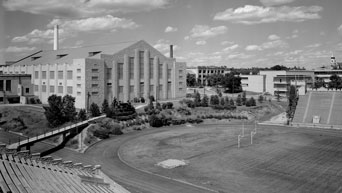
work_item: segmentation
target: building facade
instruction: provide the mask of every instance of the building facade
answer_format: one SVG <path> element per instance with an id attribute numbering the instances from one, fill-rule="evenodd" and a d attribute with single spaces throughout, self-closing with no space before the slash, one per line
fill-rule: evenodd
<path id="1" fill-rule="evenodd" d="M 26 102 L 21 100 L 25 100 L 25 97 L 33 96 L 33 86 L 31 83 L 31 75 L 23 74 L 0 74 L 0 104 L 9 103 L 17 103 L 21 102 L 24 103 Z"/>
<path id="2" fill-rule="evenodd" d="M 31 82 L 33 86 L 33 92 L 43 103 L 47 103 L 48 97 L 53 94 L 63 96 L 67 94 L 75 97 L 75 104 L 76 108 L 88 108 L 91 103 L 101 104 L 105 98 L 111 102 L 114 97 L 123 102 L 137 98 L 143 97 L 146 99 L 152 95 L 156 98 L 162 100 L 185 97 L 186 89 L 186 63 L 176 62 L 175 58 L 166 57 L 150 45 L 144 41 L 140 41 L 131 45 L 127 43 L 122 43 L 114 45 L 60 50 L 41 51 L 27 57 L 9 66 L 0 67 L 0 71 L 4 74 L 27 74 L 31 75 Z"/>
<path id="3" fill-rule="evenodd" d="M 220 66 L 200 66 L 196 67 L 190 68 L 187 69 L 187 73 L 195 74 L 196 78 L 196 79 L 200 84 L 205 85 L 207 84 L 207 77 L 216 74 L 224 74 L 229 73 L 231 72 L 227 69 L 228 68 L 224 66 L 218 67 Z"/>

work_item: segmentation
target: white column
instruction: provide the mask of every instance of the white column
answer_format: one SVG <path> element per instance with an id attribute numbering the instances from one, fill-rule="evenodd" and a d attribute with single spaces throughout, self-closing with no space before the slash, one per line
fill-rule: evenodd
<path id="1" fill-rule="evenodd" d="M 39 85 L 38 88 L 39 86 L 38 90 L 39 94 L 39 98 L 42 102 L 42 64 L 39 64 L 38 69 L 39 69 L 38 73 L 39 71 L 38 75 L 39 73 Z"/>
<path id="2" fill-rule="evenodd" d="M 126 53 L 124 56 L 123 72 L 123 76 L 124 88 L 123 86 L 124 101 L 122 102 L 127 102 L 129 99 L 130 84 L 130 80 L 129 73 L 130 75 L 129 68 L 129 57 Z"/>
<path id="3" fill-rule="evenodd" d="M 63 87 L 64 85 L 63 90 L 63 96 L 68 94 L 67 91 L 67 65 L 65 62 L 63 65 Z"/>
<path id="4" fill-rule="evenodd" d="M 158 97 L 159 91 L 159 75 L 158 71 L 159 67 L 159 59 L 156 55 L 154 58 L 154 62 L 153 66 L 154 70 L 154 94 L 153 94 L 156 100 L 159 99 L 159 95 Z"/>
<path id="5" fill-rule="evenodd" d="M 163 98 L 166 99 L 168 98 L 167 94 L 168 94 L 167 90 L 168 82 L 168 65 L 165 61 L 163 64 L 163 77 L 162 81 L 163 87 Z"/>
<path id="6" fill-rule="evenodd" d="M 146 99 L 144 100 L 148 99 L 150 91 L 150 73 L 149 75 L 150 69 L 149 61 L 150 56 L 149 54 L 149 50 L 145 50 L 144 55 L 144 96 L 142 96 Z"/>
<path id="7" fill-rule="evenodd" d="M 118 87 L 119 83 L 118 70 L 118 65 L 117 61 L 114 60 L 112 63 L 112 89 L 113 97 L 114 97 L 118 99 L 119 95 L 118 97 Z M 112 98 L 111 100 L 113 100 Z"/>
<path id="8" fill-rule="evenodd" d="M 50 68 L 50 64 L 47 64 L 46 77 L 46 85 L 47 89 L 46 87 L 47 95 L 48 98 L 50 95 L 50 72 L 49 74 Z"/>
<path id="9" fill-rule="evenodd" d="M 139 50 L 137 49 L 135 49 L 134 67 L 134 93 L 135 97 L 139 97 L 140 95 L 140 67 L 139 62 L 140 64 L 139 54 Z"/>

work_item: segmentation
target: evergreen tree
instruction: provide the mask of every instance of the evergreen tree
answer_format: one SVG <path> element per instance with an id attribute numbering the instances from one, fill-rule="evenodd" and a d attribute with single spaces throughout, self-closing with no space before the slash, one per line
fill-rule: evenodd
<path id="1" fill-rule="evenodd" d="M 73 97 L 70 95 L 65 95 L 62 100 L 63 106 L 61 111 L 62 111 L 64 119 L 65 122 L 72 121 L 74 121 L 76 118 L 77 114 L 76 109 L 74 104 L 75 102 L 75 97 Z"/>
<path id="2" fill-rule="evenodd" d="M 207 95 L 205 93 L 201 101 L 201 106 L 206 107 L 208 107 L 209 99 Z"/>
<path id="3" fill-rule="evenodd" d="M 215 101 L 214 97 L 215 99 L 214 95 L 211 95 L 210 98 L 210 105 L 214 105 L 214 99 Z"/>
<path id="4" fill-rule="evenodd" d="M 236 104 L 237 106 L 241 106 L 242 101 L 241 96 L 240 94 L 239 94 L 236 100 Z"/>
<path id="5" fill-rule="evenodd" d="M 96 117 L 101 115 L 99 107 L 96 103 L 92 103 L 90 106 L 90 112 L 92 117 Z"/>
<path id="6" fill-rule="evenodd" d="M 231 105 L 230 104 L 228 96 L 225 96 L 224 99 L 224 104 L 227 106 Z"/>
<path id="7" fill-rule="evenodd" d="M 243 90 L 241 101 L 242 101 L 242 105 L 245 105 L 247 100 L 246 96 L 246 92 L 244 91 Z"/>
<path id="8" fill-rule="evenodd" d="M 264 99 L 265 98 L 261 95 L 260 94 L 258 99 L 259 103 L 263 103 Z"/>
<path id="9" fill-rule="evenodd" d="M 225 101 L 223 97 L 221 97 L 220 100 L 220 105 L 223 106 L 225 105 Z"/>
<path id="10" fill-rule="evenodd" d="M 85 121 L 87 118 L 86 114 L 86 110 L 84 109 L 80 109 L 79 113 L 78 114 L 78 120 L 81 121 Z"/>
<path id="11" fill-rule="evenodd" d="M 102 104 L 101 111 L 102 113 L 107 115 L 109 113 L 110 109 L 108 101 L 105 99 L 104 100 Z"/>
<path id="12" fill-rule="evenodd" d="M 235 105 L 234 102 L 233 98 L 231 98 L 230 101 L 230 105 L 233 106 Z"/>
<path id="13" fill-rule="evenodd" d="M 195 106 L 198 106 L 196 107 L 201 106 L 201 98 L 199 92 L 196 92 L 195 95 L 195 99 L 194 100 Z"/>
<path id="14" fill-rule="evenodd" d="M 256 102 L 254 98 L 252 96 L 249 101 L 250 102 L 250 106 L 256 106 Z"/>
<path id="15" fill-rule="evenodd" d="M 213 105 L 219 105 L 220 101 L 218 96 L 217 95 L 213 95 Z"/>

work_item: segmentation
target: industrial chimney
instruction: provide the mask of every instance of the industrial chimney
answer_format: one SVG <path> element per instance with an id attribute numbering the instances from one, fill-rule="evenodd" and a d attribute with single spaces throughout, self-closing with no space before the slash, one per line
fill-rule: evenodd
<path id="1" fill-rule="evenodd" d="M 173 58 L 173 45 L 170 45 L 170 58 Z"/>
<path id="2" fill-rule="evenodd" d="M 58 44 L 59 38 L 58 25 L 55 25 L 54 28 L 54 41 L 53 50 L 58 50 L 59 45 Z"/>

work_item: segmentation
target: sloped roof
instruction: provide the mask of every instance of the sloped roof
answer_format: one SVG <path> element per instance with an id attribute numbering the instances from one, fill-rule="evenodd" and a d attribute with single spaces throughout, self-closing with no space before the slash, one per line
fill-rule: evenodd
<path id="1" fill-rule="evenodd" d="M 130 41 L 131 42 L 120 42 L 106 45 L 88 46 L 77 48 L 64 49 L 54 50 L 43 50 L 30 55 L 24 58 L 19 60 L 12 65 L 22 65 L 43 64 L 66 63 L 72 63 L 72 59 L 87 58 L 100 58 L 100 54 L 108 54 L 112 55 L 129 46 L 134 42 Z M 89 57 L 89 52 L 101 52 L 97 54 Z M 58 56 L 64 56 L 59 58 Z"/>

